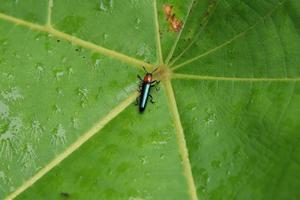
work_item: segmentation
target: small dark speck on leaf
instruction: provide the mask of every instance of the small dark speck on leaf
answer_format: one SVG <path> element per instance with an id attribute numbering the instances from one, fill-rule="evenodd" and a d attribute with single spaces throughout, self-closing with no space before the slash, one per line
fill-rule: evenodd
<path id="1" fill-rule="evenodd" d="M 61 192 L 60 195 L 62 198 L 69 198 L 70 196 L 70 194 L 66 192 Z"/>

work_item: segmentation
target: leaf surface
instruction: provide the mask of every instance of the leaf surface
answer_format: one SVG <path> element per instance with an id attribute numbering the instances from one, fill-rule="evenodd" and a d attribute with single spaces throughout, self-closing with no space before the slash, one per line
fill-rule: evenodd
<path id="1" fill-rule="evenodd" d="M 82 1 L 78 0 L 20 1 L 0 0 L 0 199 L 127 199 L 131 200 L 156 199 L 300 199 L 300 176 L 299 122 L 300 110 L 300 44 L 300 3 L 295 0 L 265 0 L 261 1 L 239 0 L 181 0 L 130 0 L 126 1 L 100 0 Z M 156 103 L 148 105 L 144 114 L 139 114 L 134 104 L 138 85 L 137 74 L 143 75 L 142 65 L 150 71 L 159 66 L 153 78 L 161 80 L 160 91 L 151 90 Z M 175 32 L 170 22 L 175 19 L 184 25 Z M 172 18 L 166 16 L 166 6 L 171 6 Z"/>

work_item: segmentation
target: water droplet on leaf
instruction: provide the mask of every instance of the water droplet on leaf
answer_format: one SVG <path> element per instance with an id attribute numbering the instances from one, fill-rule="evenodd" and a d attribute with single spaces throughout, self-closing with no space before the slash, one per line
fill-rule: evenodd
<path id="1" fill-rule="evenodd" d="M 1 93 L 2 97 L 8 101 L 12 102 L 15 101 L 20 100 L 25 98 L 21 95 L 21 94 L 19 89 L 17 87 L 14 87 L 10 88 L 10 89 L 6 91 L 2 91 Z"/>
<path id="2" fill-rule="evenodd" d="M 41 134 L 42 136 L 42 134 L 44 130 L 44 128 L 38 120 L 33 120 L 31 123 L 31 127 L 30 127 L 32 135 L 36 138 L 38 138 Z"/>
<path id="3" fill-rule="evenodd" d="M 83 109 L 87 104 L 88 102 L 88 92 L 89 92 L 87 88 L 78 88 L 77 91 L 77 93 L 80 98 L 80 104 Z"/>
<path id="4" fill-rule="evenodd" d="M 38 75 L 38 77 L 39 79 L 44 72 L 44 65 L 41 63 L 37 63 L 35 67 Z"/>
<path id="5" fill-rule="evenodd" d="M 56 114 L 61 112 L 61 108 L 56 104 L 54 106 L 53 104 L 52 110 L 53 108 L 53 113 Z"/>
<path id="6" fill-rule="evenodd" d="M 35 168 L 35 161 L 37 157 L 32 145 L 28 144 L 26 144 L 21 152 L 21 154 L 18 160 L 22 165 L 23 168 L 28 168 L 30 167 L 32 171 L 32 168 Z"/>
<path id="7" fill-rule="evenodd" d="M 74 116 L 71 120 L 72 127 L 75 129 L 78 129 L 79 127 L 79 119 L 75 117 Z"/>
<path id="8" fill-rule="evenodd" d="M 54 70 L 54 74 L 57 81 L 61 80 L 65 74 L 66 73 L 62 70 Z"/>
<path id="9" fill-rule="evenodd" d="M 135 21 L 135 29 L 139 29 L 139 27 L 141 23 L 141 19 L 139 18 L 138 17 Z"/>
<path id="10" fill-rule="evenodd" d="M 8 118 L 9 114 L 9 107 L 7 105 L 0 101 L 0 117 L 1 119 L 5 119 Z"/>
<path id="11" fill-rule="evenodd" d="M 108 11 L 112 11 L 113 7 L 113 0 L 99 0 L 99 10 L 102 11 L 106 12 Z"/>
<path id="12" fill-rule="evenodd" d="M 61 124 L 59 124 L 55 129 L 54 128 L 52 132 L 53 134 L 51 139 L 51 143 L 55 145 L 61 144 L 65 144 L 66 140 L 66 134 L 65 136 L 66 131 L 65 130 Z"/>

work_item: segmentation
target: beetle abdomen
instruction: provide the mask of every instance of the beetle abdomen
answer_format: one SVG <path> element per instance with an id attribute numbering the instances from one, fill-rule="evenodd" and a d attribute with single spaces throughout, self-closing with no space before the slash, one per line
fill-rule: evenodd
<path id="1" fill-rule="evenodd" d="M 139 102 L 139 111 L 142 112 L 145 110 L 147 103 L 150 92 L 151 84 L 149 83 L 143 83 L 141 92 Z"/>

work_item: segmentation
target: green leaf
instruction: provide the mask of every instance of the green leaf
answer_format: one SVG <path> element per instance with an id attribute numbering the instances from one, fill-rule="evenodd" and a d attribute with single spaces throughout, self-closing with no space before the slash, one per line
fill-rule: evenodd
<path id="1" fill-rule="evenodd" d="M 77 0 L 27 0 L 0 0 L 0 199 L 126 199 L 130 200 L 157 199 L 300 199 L 300 193 L 300 83 L 300 3 L 295 0 L 198 0 L 130 0 L 126 1 L 100 0 L 81 1 Z M 145 113 L 140 114 L 134 103 L 138 86 L 137 74 L 143 75 L 142 65 L 150 71 L 160 66 L 153 78 L 161 80 L 161 91 L 151 91 L 156 103 L 148 105 Z M 171 26 L 172 19 L 184 25 L 176 31 Z M 166 6 L 170 6 L 171 14 L 167 17 Z"/>

